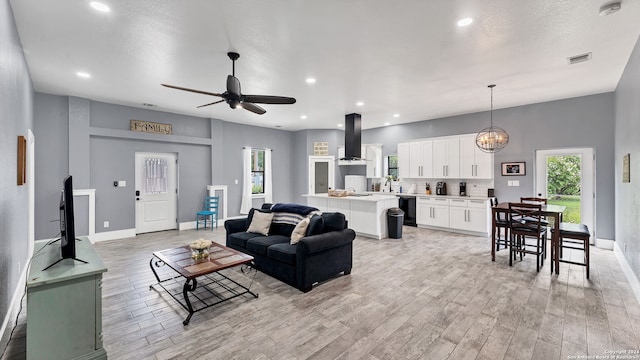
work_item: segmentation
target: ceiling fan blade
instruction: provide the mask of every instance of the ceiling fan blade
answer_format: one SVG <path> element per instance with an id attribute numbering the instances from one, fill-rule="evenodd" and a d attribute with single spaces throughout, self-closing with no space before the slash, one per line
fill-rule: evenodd
<path id="1" fill-rule="evenodd" d="M 267 112 L 266 111 L 266 110 L 259 106 L 249 102 L 244 102 L 240 104 L 241 107 L 256 114 L 261 115 Z"/>
<path id="2" fill-rule="evenodd" d="M 241 93 L 240 81 L 235 77 L 231 75 L 228 75 L 227 80 L 227 92 L 233 94 L 237 95 L 239 97 Z"/>
<path id="3" fill-rule="evenodd" d="M 198 106 L 196 107 L 199 108 L 200 108 L 212 105 L 226 101 L 224 100 L 225 99 L 221 100 L 210 103 Z"/>
<path id="4" fill-rule="evenodd" d="M 243 101 L 254 103 L 271 104 L 293 104 L 296 102 L 296 98 L 278 96 L 256 95 L 243 95 L 242 97 Z"/>
<path id="5" fill-rule="evenodd" d="M 160 84 L 163 86 L 170 88 L 186 91 L 202 94 L 220 97 L 223 97 L 223 95 L 218 93 L 213 93 L 199 90 L 187 88 L 176 86 L 165 84 Z"/>

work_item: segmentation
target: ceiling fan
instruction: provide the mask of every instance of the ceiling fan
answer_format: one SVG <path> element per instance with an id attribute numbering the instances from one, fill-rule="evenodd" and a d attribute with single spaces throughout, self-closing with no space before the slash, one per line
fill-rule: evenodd
<path id="1" fill-rule="evenodd" d="M 235 52 L 228 52 L 227 55 L 232 61 L 232 75 L 228 75 L 227 80 L 226 91 L 220 94 L 166 84 L 160 84 L 163 86 L 175 89 L 197 93 L 214 96 L 223 98 L 221 100 L 199 106 L 197 108 L 213 105 L 224 101 L 233 109 L 240 107 L 252 112 L 261 115 L 267 111 L 255 103 L 266 104 L 295 104 L 296 98 L 278 96 L 260 95 L 245 95 L 241 93 L 240 81 L 235 76 L 235 61 L 241 56 Z"/>

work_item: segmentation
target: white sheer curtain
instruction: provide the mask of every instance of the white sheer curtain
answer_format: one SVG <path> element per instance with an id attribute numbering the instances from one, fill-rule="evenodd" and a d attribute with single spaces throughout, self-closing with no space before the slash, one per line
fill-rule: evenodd
<path id="1" fill-rule="evenodd" d="M 252 149 L 249 147 L 245 147 L 243 150 L 243 174 L 242 195 L 242 199 L 240 213 L 243 214 L 248 214 L 252 206 L 252 190 L 251 167 L 251 157 Z"/>
<path id="2" fill-rule="evenodd" d="M 264 189 L 265 203 L 273 203 L 272 186 L 272 153 L 271 149 L 266 148 L 265 151 L 265 156 L 264 158 L 265 162 L 264 167 L 265 165 L 265 180 L 264 178 L 265 185 Z"/>

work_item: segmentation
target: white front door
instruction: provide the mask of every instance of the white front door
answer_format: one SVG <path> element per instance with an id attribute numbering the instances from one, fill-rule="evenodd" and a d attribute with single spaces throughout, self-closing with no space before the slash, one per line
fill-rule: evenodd
<path id="1" fill-rule="evenodd" d="M 158 231 L 177 229 L 177 154 L 163 153 L 136 153 L 135 158 L 136 234 Z"/>
<path id="2" fill-rule="evenodd" d="M 547 199 L 549 204 L 563 205 L 567 208 L 563 214 L 563 222 L 582 223 L 588 226 L 591 233 L 591 243 L 595 244 L 595 191 L 594 186 L 595 178 L 594 155 L 593 148 L 568 148 L 564 149 L 540 150 L 536 151 L 536 170 L 535 193 Z"/>

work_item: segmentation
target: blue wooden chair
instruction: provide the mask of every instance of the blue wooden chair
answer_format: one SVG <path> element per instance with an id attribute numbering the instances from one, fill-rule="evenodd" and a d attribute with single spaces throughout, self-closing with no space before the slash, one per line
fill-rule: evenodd
<path id="1" fill-rule="evenodd" d="M 219 196 L 206 196 L 204 202 L 202 211 L 197 212 L 196 227 L 197 231 L 199 228 L 199 224 L 203 223 L 205 229 L 207 226 L 207 222 L 210 218 L 211 224 L 211 228 L 213 232 L 213 224 L 215 218 L 215 227 L 218 228 L 218 212 Z"/>

